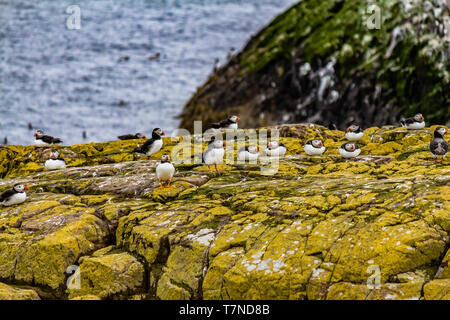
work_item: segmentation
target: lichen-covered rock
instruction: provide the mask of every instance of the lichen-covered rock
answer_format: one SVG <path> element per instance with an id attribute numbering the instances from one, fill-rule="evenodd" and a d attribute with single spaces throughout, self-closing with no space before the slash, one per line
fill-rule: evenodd
<path id="1" fill-rule="evenodd" d="M 160 189 L 154 173 L 156 161 L 130 161 L 125 157 L 122 162 L 73 167 L 53 172 L 30 172 L 20 175 L 12 168 L 0 183 L 0 192 L 19 182 L 30 186 L 29 199 L 21 205 L 0 208 L 0 282 L 19 283 L 37 288 L 41 298 L 112 299 L 448 299 L 450 224 L 450 170 L 448 159 L 436 164 L 427 148 L 435 127 L 408 131 L 395 127 L 369 128 L 360 142 L 362 154 L 354 160 L 342 159 L 336 149 L 343 143 L 343 132 L 309 124 L 277 126 L 288 153 L 278 163 L 262 158 L 259 164 L 228 164 L 220 166 L 223 172 L 218 174 L 202 165 L 179 164 L 171 187 Z M 308 157 L 303 150 L 304 142 L 315 137 L 324 140 L 327 150 L 322 157 Z M 80 289 L 66 287 L 73 270 L 81 272 Z M 120 143 L 102 144 L 113 155 Z M 14 147 L 16 153 L 23 153 L 31 147 Z M 96 144 L 77 147 L 81 150 L 93 149 Z M 160 151 L 170 153 L 172 146 L 168 145 Z M 17 160 L 2 160 L 8 166 Z M 237 153 L 230 149 L 227 154 Z"/>
<path id="2" fill-rule="evenodd" d="M 30 289 L 21 288 L 14 286 L 7 285 L 3 283 L 0 283 L 0 300 L 40 300 L 39 296 L 34 290 Z"/>
<path id="3" fill-rule="evenodd" d="M 434 280 L 428 283 L 424 286 L 424 296 L 426 300 L 450 300 L 450 279 L 444 279 L 440 280 Z"/>
<path id="4" fill-rule="evenodd" d="M 125 296 L 137 291 L 144 286 L 144 267 L 136 258 L 125 252 L 120 252 L 114 253 L 110 247 L 104 249 L 96 252 L 90 257 L 82 257 L 79 262 L 80 266 L 79 274 L 80 276 L 80 283 L 79 288 L 69 288 L 69 297 L 97 296 L 101 298 L 107 298 Z"/>

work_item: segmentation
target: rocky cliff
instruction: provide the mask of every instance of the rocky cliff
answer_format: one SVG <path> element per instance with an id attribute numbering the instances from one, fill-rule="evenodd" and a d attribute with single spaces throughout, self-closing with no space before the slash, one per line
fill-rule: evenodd
<path id="1" fill-rule="evenodd" d="M 450 299 L 450 171 L 449 162 L 435 163 L 427 149 L 433 128 L 411 131 L 390 127 L 367 129 L 361 143 L 362 153 L 356 160 L 343 160 L 336 150 L 342 144 L 343 132 L 330 130 L 316 125 L 301 124 L 280 126 L 281 140 L 288 148 L 287 156 L 280 161 L 278 173 L 262 176 L 259 165 L 222 165 L 223 174 L 217 174 L 200 165 L 177 165 L 176 177 L 171 188 L 158 189 L 154 168 L 162 153 L 171 151 L 177 141 L 164 138 L 164 148 L 149 161 L 135 156 L 132 151 L 138 141 L 124 141 L 56 147 L 68 161 L 68 169 L 44 173 L 42 164 L 49 150 L 32 146 L 16 146 L 0 147 L 0 192 L 19 182 L 29 185 L 28 200 L 21 205 L 0 208 L 0 299 L 410 299 Z M 307 157 L 303 151 L 302 145 L 313 136 L 322 138 L 328 149 L 323 157 Z"/>
<path id="2" fill-rule="evenodd" d="M 447 123 L 450 112 L 450 27 L 449 4 L 444 0 L 429 1 L 383 0 L 374 1 L 356 0 L 303 0 L 279 16 L 250 40 L 243 50 L 210 77 L 185 106 L 181 118 L 180 127 L 192 130 L 192 120 L 201 120 L 210 123 L 226 118 L 231 114 L 241 115 L 241 126 L 245 128 L 296 122 L 311 122 L 343 130 L 351 121 L 366 127 L 397 123 L 401 116 L 411 116 L 418 112 L 426 113 L 428 124 Z"/>

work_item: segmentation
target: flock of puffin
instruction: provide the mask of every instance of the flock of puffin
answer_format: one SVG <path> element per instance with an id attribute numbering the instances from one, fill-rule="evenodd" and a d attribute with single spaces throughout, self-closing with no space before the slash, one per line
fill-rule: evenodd
<path id="1" fill-rule="evenodd" d="M 355 142 L 363 138 L 364 132 L 359 125 L 352 125 L 348 127 L 344 136 L 348 141 L 341 145 L 338 150 L 343 158 L 352 158 L 356 157 L 360 154 L 361 150 Z M 214 165 L 217 172 L 219 172 L 217 165 L 223 163 L 223 159 L 225 152 L 226 141 L 217 139 L 212 136 L 205 151 L 203 152 L 202 157 L 203 163 L 209 166 Z M 161 150 L 163 143 L 162 137 L 166 134 L 159 127 L 152 130 L 152 137 L 146 141 L 143 145 L 134 149 L 135 152 L 145 154 L 150 158 L 154 154 Z M 437 127 L 434 132 L 434 136 L 429 145 L 430 150 L 434 158 L 442 157 L 442 161 L 448 151 L 448 143 L 443 139 L 444 135 L 448 134 L 448 130 L 443 127 Z M 160 183 L 159 188 L 165 188 L 163 182 L 167 183 L 166 187 L 170 187 L 170 183 L 175 173 L 175 168 L 171 162 L 168 154 L 164 154 L 156 168 L 156 175 Z M 0 196 L 0 205 L 9 206 L 22 203 L 26 200 L 26 191 L 28 187 L 21 184 L 17 184 L 10 190 L 3 192 Z M 45 170 L 54 170 L 66 168 L 66 161 L 62 158 L 57 150 L 51 150 L 49 158 L 44 164 Z M 238 150 L 237 155 L 238 161 L 257 161 L 259 154 L 258 146 L 253 145 L 249 145 Z M 319 139 L 314 139 L 308 141 L 304 146 L 304 150 L 308 156 L 321 156 L 325 151 L 324 143 Z M 46 135 L 42 130 L 37 130 L 34 135 L 35 139 L 35 145 L 48 147 L 55 144 L 62 143 L 61 139 Z M 283 157 L 287 150 L 284 144 L 277 141 L 270 141 L 265 150 L 266 157 Z M 421 129 L 425 127 L 425 122 L 424 118 L 421 114 L 417 114 L 413 117 L 400 120 L 400 124 L 405 128 L 410 129 Z M 210 129 L 219 130 L 237 130 L 240 118 L 234 115 L 225 120 L 212 125 Z M 122 140 L 135 139 L 146 139 L 145 135 L 139 133 L 120 136 L 118 138 Z"/>

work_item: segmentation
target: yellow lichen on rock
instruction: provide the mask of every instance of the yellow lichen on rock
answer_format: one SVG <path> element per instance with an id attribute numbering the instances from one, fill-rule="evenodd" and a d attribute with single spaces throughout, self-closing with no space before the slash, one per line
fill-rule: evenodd
<path id="1" fill-rule="evenodd" d="M 448 160 L 436 163 L 427 149 L 433 128 L 416 130 L 388 127 L 367 129 L 360 145 L 363 151 L 357 159 L 343 160 L 336 149 L 343 143 L 343 132 L 302 124 L 279 127 L 282 141 L 288 148 L 287 155 L 274 162 L 262 157 L 264 163 L 223 165 L 219 174 L 200 164 L 179 164 L 170 188 L 160 188 L 155 173 L 157 154 L 150 161 L 132 152 L 137 141 L 98 143 L 57 148 L 69 156 L 69 168 L 52 172 L 42 172 L 38 169 L 46 155 L 45 148 L 10 146 L 0 148 L 1 192 L 18 183 L 30 186 L 26 203 L 10 207 L 0 207 L 0 281 L 38 287 L 56 298 L 91 299 L 344 299 L 448 299 L 450 224 L 450 172 Z M 322 157 L 311 157 L 304 154 L 303 143 L 316 136 L 324 141 L 327 149 Z M 67 289 L 68 268 L 80 267 L 81 289 Z M 176 143 L 167 138 L 162 152 L 169 153 Z M 375 274 L 381 286 L 372 290 L 368 284 Z"/>
<path id="2" fill-rule="evenodd" d="M 80 271 L 79 269 L 80 281 L 79 288 L 76 287 L 68 289 L 70 298 L 88 296 L 97 296 L 101 298 L 109 298 L 123 295 L 124 296 L 128 295 L 137 291 L 143 287 L 144 273 L 144 266 L 135 258 L 127 253 L 103 253 L 95 254 L 91 257 L 84 257 L 80 259 Z"/>
<path id="3" fill-rule="evenodd" d="M 0 283 L 0 300 L 40 300 L 39 296 L 34 290 L 30 289 L 21 288 L 13 286 L 10 286 L 3 283 Z"/>

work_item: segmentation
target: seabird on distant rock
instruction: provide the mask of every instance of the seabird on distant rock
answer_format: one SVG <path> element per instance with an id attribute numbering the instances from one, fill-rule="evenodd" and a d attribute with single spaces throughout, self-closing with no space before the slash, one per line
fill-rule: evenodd
<path id="1" fill-rule="evenodd" d="M 400 122 L 402 126 L 408 129 L 422 129 L 425 127 L 425 123 L 424 118 L 421 113 L 417 114 L 413 117 L 404 119 L 403 117 L 400 121 Z"/>
<path id="2" fill-rule="evenodd" d="M 3 141 L 3 144 L 6 145 L 8 144 L 8 140 L 6 136 Z"/>
<path id="3" fill-rule="evenodd" d="M 139 153 L 143 153 L 147 155 L 149 160 L 153 154 L 157 153 L 161 149 L 163 145 L 163 141 L 161 137 L 165 135 L 164 131 L 163 130 L 159 128 L 155 128 L 152 132 L 152 138 L 148 140 L 140 147 L 138 146 L 134 151 Z"/>
<path id="4" fill-rule="evenodd" d="M 147 59 L 152 60 L 158 60 L 160 58 L 160 54 L 161 53 L 157 52 L 156 53 L 148 57 L 150 58 Z"/>
<path id="5" fill-rule="evenodd" d="M 220 121 L 211 125 L 211 128 L 216 129 L 228 129 L 237 130 L 238 128 L 238 122 L 240 119 L 240 117 L 235 115 L 233 115 L 228 118 L 228 119 Z"/>
<path id="6" fill-rule="evenodd" d="M 227 55 L 227 60 L 229 60 L 233 57 L 235 49 L 234 47 L 231 47 Z"/>
<path id="7" fill-rule="evenodd" d="M 214 64 L 213 71 L 215 74 L 218 70 L 220 66 L 219 61 L 218 57 L 217 59 L 216 57 Z"/>
<path id="8" fill-rule="evenodd" d="M 118 61 L 118 62 L 122 62 L 129 61 L 129 56 L 123 56 L 119 58 Z"/>
<path id="9" fill-rule="evenodd" d="M 357 141 L 361 139 L 363 137 L 364 133 L 360 126 L 354 124 L 348 127 L 344 136 L 347 140 L 352 141 Z"/>
<path id="10" fill-rule="evenodd" d="M 171 162 L 170 161 L 170 156 L 167 154 L 163 154 L 161 159 L 161 163 L 157 165 L 156 170 L 156 175 L 159 180 L 160 184 L 160 188 L 164 188 L 162 182 L 168 181 L 168 183 L 167 187 L 170 187 L 170 183 L 173 176 L 175 172 L 175 168 Z"/>
<path id="11" fill-rule="evenodd" d="M 308 155 L 313 156 L 318 156 L 322 155 L 325 151 L 325 147 L 323 143 L 320 139 L 312 139 L 314 140 L 310 140 L 305 144 L 304 149 L 304 150 Z"/>
<path id="12" fill-rule="evenodd" d="M 250 146 L 243 147 L 238 150 L 237 155 L 237 160 L 240 161 L 244 161 L 248 160 L 251 161 L 255 161 L 257 160 L 259 155 L 258 152 L 259 152 L 258 147 L 254 145 L 250 145 Z"/>
<path id="13" fill-rule="evenodd" d="M 275 157 L 284 156 L 287 150 L 284 144 L 276 141 L 270 141 L 268 144 L 268 146 L 265 151 L 265 154 L 270 157 Z"/>
<path id="14" fill-rule="evenodd" d="M 16 184 L 13 188 L 4 192 L 0 195 L 0 204 L 4 206 L 9 206 L 22 203 L 25 202 L 26 198 L 26 192 L 24 191 L 28 190 L 28 187 L 24 185 L 20 184 Z"/>
<path id="15" fill-rule="evenodd" d="M 219 171 L 217 167 L 217 164 L 221 164 L 223 163 L 223 159 L 225 152 L 224 146 L 226 146 L 226 142 L 221 139 L 215 139 L 215 136 L 212 136 L 208 144 L 208 145 L 207 149 L 203 152 L 203 163 L 204 163 L 209 166 L 214 164 L 216 172 L 220 172 Z"/>
<path id="16" fill-rule="evenodd" d="M 144 134 L 140 133 L 135 133 L 137 134 L 127 134 L 119 136 L 117 137 L 121 140 L 125 140 L 138 139 L 146 139 L 146 136 Z"/>
<path id="17" fill-rule="evenodd" d="M 65 159 L 62 158 L 57 150 L 51 150 L 50 153 L 50 158 L 45 162 L 44 166 L 46 170 L 55 170 L 62 169 L 66 168 L 66 163 Z"/>
<path id="18" fill-rule="evenodd" d="M 60 143 L 63 141 L 61 139 L 52 137 L 53 136 L 44 135 L 44 133 L 42 130 L 38 130 L 34 133 L 35 141 L 35 145 L 40 146 L 47 146 Z"/>
<path id="19" fill-rule="evenodd" d="M 441 161 L 444 159 L 449 147 L 447 142 L 444 139 L 444 135 L 448 134 L 448 130 L 446 128 L 442 127 L 437 127 L 434 132 L 434 138 L 431 140 L 429 148 L 434 158 L 441 157 L 442 157 Z"/>
<path id="20" fill-rule="evenodd" d="M 351 158 L 356 157 L 360 154 L 361 150 L 358 146 L 358 145 L 352 142 L 346 142 L 338 149 L 342 157 L 347 158 Z"/>

